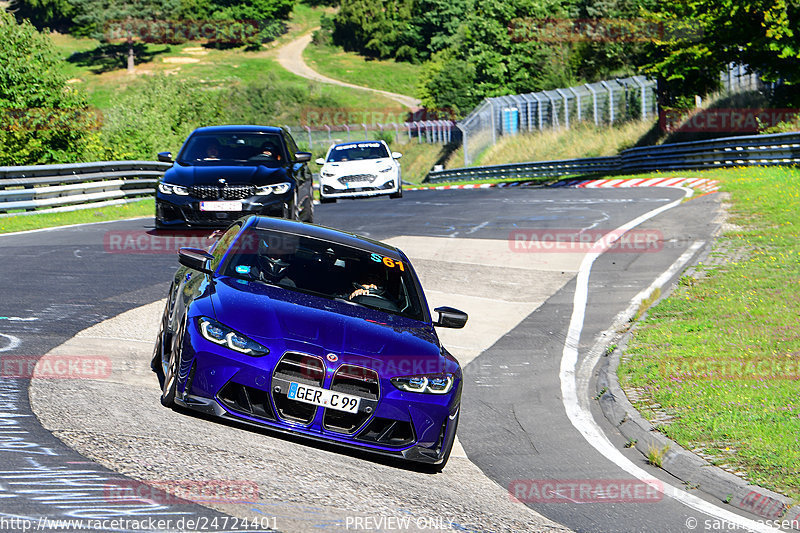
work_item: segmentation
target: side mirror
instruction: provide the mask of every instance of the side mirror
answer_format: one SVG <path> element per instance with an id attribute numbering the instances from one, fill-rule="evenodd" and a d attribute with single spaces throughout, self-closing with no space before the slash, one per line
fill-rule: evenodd
<path id="1" fill-rule="evenodd" d="M 402 157 L 402 153 L 396 152 L 392 152 L 390 156 L 394 159 L 399 159 Z"/>
<path id="2" fill-rule="evenodd" d="M 180 264 L 189 268 L 208 274 L 212 273 L 212 271 L 208 265 L 209 261 L 213 259 L 213 255 L 202 249 L 190 248 L 180 248 L 178 252 Z"/>
<path id="3" fill-rule="evenodd" d="M 468 319 L 467 313 L 461 311 L 450 307 L 439 307 L 433 310 L 439 314 L 439 318 L 432 324 L 435 326 L 450 328 L 459 329 L 464 327 Z"/>
<path id="4" fill-rule="evenodd" d="M 299 163 L 306 162 L 310 161 L 312 156 L 312 152 L 296 152 L 295 155 L 295 161 Z"/>
<path id="5" fill-rule="evenodd" d="M 172 163 L 173 161 L 171 152 L 159 152 L 157 158 L 159 162 L 161 162 Z"/>
<path id="6" fill-rule="evenodd" d="M 315 161 L 316 164 L 320 165 L 324 165 L 325 163 L 325 159 L 323 158 L 317 158 Z"/>

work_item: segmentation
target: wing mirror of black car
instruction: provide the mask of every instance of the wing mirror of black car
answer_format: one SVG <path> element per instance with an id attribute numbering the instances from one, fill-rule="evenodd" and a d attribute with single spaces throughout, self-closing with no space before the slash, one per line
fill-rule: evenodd
<path id="1" fill-rule="evenodd" d="M 209 262 L 214 256 L 202 249 L 190 248 L 180 248 L 178 252 L 180 264 L 189 268 L 208 274 L 212 273 L 212 271 L 209 267 Z"/>
<path id="2" fill-rule="evenodd" d="M 159 152 L 158 155 L 158 161 L 162 162 L 171 163 L 173 162 L 172 156 L 171 152 Z"/>
<path id="3" fill-rule="evenodd" d="M 299 163 L 306 162 L 310 161 L 312 157 L 312 153 L 310 152 L 296 152 L 295 155 L 295 161 Z"/>
<path id="4" fill-rule="evenodd" d="M 450 328 L 459 329 L 464 327 L 468 319 L 467 313 L 461 311 L 450 307 L 439 307 L 434 309 L 435 312 L 439 313 L 439 318 L 432 324 L 435 326 Z"/>

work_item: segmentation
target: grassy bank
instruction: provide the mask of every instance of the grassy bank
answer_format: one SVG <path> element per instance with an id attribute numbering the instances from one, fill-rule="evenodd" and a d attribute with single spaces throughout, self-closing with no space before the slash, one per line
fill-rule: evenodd
<path id="1" fill-rule="evenodd" d="M 529 134 L 500 137 L 495 145 L 489 148 L 470 164 L 470 166 L 492 165 L 509 163 L 607 156 L 616 155 L 622 150 L 633 147 L 653 126 L 653 121 L 632 121 L 613 127 L 596 127 L 592 124 L 581 123 L 569 129 L 551 130 Z M 459 168 L 464 166 L 464 153 L 462 148 L 453 153 L 445 168 Z"/>
<path id="2" fill-rule="evenodd" d="M 362 86 L 416 97 L 415 91 L 421 70 L 421 66 L 392 60 L 383 60 L 369 59 L 354 53 L 345 51 L 340 47 L 328 45 L 316 45 L 312 43 L 304 50 L 304 59 L 311 68 L 322 74 L 335 79 Z"/>
<path id="3" fill-rule="evenodd" d="M 797 215 L 800 205 L 800 171 L 784 168 L 757 168 L 703 173 L 704 177 L 720 180 L 722 189 L 731 194 L 731 227 L 717 243 L 715 255 L 691 277 L 684 277 L 675 292 L 649 311 L 647 317 L 636 330 L 619 370 L 619 378 L 644 416 L 657 421 L 658 430 L 685 447 L 734 472 L 743 472 L 749 481 L 781 492 L 796 499 L 800 498 L 800 330 L 797 325 L 800 314 L 800 232 Z"/>
<path id="4" fill-rule="evenodd" d="M 155 210 L 153 198 L 143 199 L 143 200 L 121 205 L 101 207 L 68 212 L 52 213 L 40 213 L 33 215 L 4 217 L 0 218 L 0 233 L 6 233 L 68 225 L 115 220 L 140 217 L 153 217 Z"/>

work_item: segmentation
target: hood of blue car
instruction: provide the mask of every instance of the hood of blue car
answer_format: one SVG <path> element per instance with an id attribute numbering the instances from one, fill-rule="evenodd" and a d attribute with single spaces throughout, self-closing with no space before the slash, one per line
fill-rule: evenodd
<path id="1" fill-rule="evenodd" d="M 188 186 L 193 185 L 218 185 L 221 178 L 230 184 L 244 184 L 263 185 L 286 181 L 286 171 L 281 167 L 271 167 L 263 165 L 210 166 L 184 166 L 176 164 L 166 172 L 162 181 L 172 184 Z"/>
<path id="2" fill-rule="evenodd" d="M 266 345 L 283 350 L 300 350 L 321 355 L 334 354 L 344 363 L 367 364 L 373 368 L 384 369 L 383 376 L 443 372 L 445 365 L 438 340 L 432 325 L 366 308 L 250 281 L 226 278 L 218 281 L 212 299 L 217 320 Z M 367 362 L 376 360 L 381 362 L 376 365 Z"/>

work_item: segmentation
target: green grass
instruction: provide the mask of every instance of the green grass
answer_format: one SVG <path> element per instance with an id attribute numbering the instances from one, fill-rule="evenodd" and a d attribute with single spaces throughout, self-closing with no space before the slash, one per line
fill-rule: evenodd
<path id="1" fill-rule="evenodd" d="M 622 150 L 632 147 L 653 127 L 653 121 L 631 121 L 611 128 L 597 127 L 589 123 L 581 123 L 569 129 L 545 130 L 543 132 L 500 137 L 496 145 L 489 148 L 472 162 L 470 166 L 492 165 L 509 163 L 607 156 L 616 155 Z M 464 166 L 464 153 L 462 148 L 453 153 L 446 166 L 448 168 L 459 168 Z"/>
<path id="2" fill-rule="evenodd" d="M 4 217 L 0 218 L 0 233 L 6 233 L 76 224 L 126 219 L 139 217 L 154 216 L 155 209 L 153 198 L 149 198 L 121 205 L 101 207 L 68 212 L 48 213 L 44 212 L 32 215 Z"/>
<path id="3" fill-rule="evenodd" d="M 285 71 L 275 60 L 274 48 L 308 31 L 317 25 L 325 9 L 297 4 L 288 25 L 288 31 L 274 42 L 265 44 L 259 51 L 246 51 L 242 48 L 222 50 L 204 47 L 201 42 L 190 42 L 179 44 L 148 44 L 144 47 L 150 60 L 137 62 L 135 74 L 130 74 L 123 68 L 103 71 L 101 62 L 83 64 L 67 61 L 73 54 L 94 50 L 100 43 L 93 39 L 76 37 L 55 33 L 51 34 L 55 46 L 65 60 L 62 68 L 74 85 L 83 88 L 88 95 L 90 105 L 100 109 L 108 109 L 116 95 L 124 92 L 142 77 L 160 73 L 176 76 L 180 78 L 197 80 L 209 88 L 226 88 L 235 84 L 261 82 L 267 77 L 277 82 L 312 88 L 313 94 L 329 101 L 331 108 L 344 108 L 356 111 L 397 108 L 398 104 L 392 100 L 372 93 L 309 81 Z M 284 122 L 296 124 L 303 118 L 305 110 L 298 108 L 291 114 L 280 118 Z"/>
<path id="4" fill-rule="evenodd" d="M 341 47 L 326 45 L 316 45 L 312 43 L 304 50 L 304 59 L 309 66 L 318 72 L 331 78 L 362 86 L 383 90 L 414 97 L 422 66 L 391 60 L 368 59 L 355 53 L 344 51 Z"/>
<path id="5" fill-rule="evenodd" d="M 718 243 L 712 259 L 694 276 L 684 276 L 674 293 L 649 310 L 646 319 L 637 327 L 618 371 L 623 387 L 636 388 L 643 398 L 637 404 L 644 416 L 655 415 L 652 404 L 660 404 L 659 411 L 675 418 L 658 429 L 684 447 L 700 451 L 713 462 L 744 473 L 750 482 L 776 490 L 796 499 L 800 497 L 800 330 L 800 231 L 797 214 L 800 209 L 800 171 L 787 168 L 752 168 L 704 172 L 701 176 L 720 180 L 722 189 L 732 194 L 731 221 L 738 228 L 727 231 Z M 724 262 L 717 257 L 734 258 Z"/>

